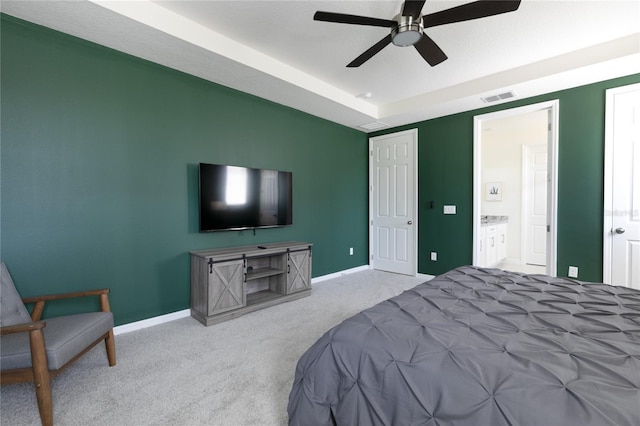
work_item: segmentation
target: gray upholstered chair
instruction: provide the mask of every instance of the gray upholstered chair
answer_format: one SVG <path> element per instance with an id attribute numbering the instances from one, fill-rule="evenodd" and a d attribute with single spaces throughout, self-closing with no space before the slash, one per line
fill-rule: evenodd
<path id="1" fill-rule="evenodd" d="M 113 315 L 110 311 L 108 296 L 108 289 L 21 299 L 4 263 L 0 261 L 0 335 L 0 384 L 8 384 L 34 381 L 40 417 L 43 425 L 53 425 L 53 416 L 50 380 L 98 343 L 105 341 L 109 365 L 114 366 L 116 362 L 113 332 Z M 73 297 L 85 296 L 97 296 L 100 300 L 100 312 L 85 313 L 41 320 L 45 302 Z M 35 304 L 30 316 L 24 304 Z"/>

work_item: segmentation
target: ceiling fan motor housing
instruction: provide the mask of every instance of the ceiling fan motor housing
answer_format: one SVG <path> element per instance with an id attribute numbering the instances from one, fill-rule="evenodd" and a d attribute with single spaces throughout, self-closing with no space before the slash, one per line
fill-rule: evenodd
<path id="1" fill-rule="evenodd" d="M 413 45 L 421 39 L 423 32 L 422 15 L 418 16 L 418 18 L 414 18 L 411 16 L 406 16 L 398 15 L 393 19 L 398 22 L 398 25 L 392 28 L 391 33 L 393 44 L 397 46 L 408 46 Z"/>

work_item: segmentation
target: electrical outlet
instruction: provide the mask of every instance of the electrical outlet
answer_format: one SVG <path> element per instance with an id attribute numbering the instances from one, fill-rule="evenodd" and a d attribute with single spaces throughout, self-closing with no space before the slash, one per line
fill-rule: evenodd
<path id="1" fill-rule="evenodd" d="M 349 248 L 349 255 L 353 255 L 354 251 L 354 250 L 353 247 Z"/>
<path id="2" fill-rule="evenodd" d="M 437 252 L 432 252 L 431 251 L 430 256 L 431 261 L 437 261 Z"/>
<path id="3" fill-rule="evenodd" d="M 578 267 L 574 266 L 569 266 L 568 271 L 568 277 L 573 278 L 577 278 L 578 276 Z"/>

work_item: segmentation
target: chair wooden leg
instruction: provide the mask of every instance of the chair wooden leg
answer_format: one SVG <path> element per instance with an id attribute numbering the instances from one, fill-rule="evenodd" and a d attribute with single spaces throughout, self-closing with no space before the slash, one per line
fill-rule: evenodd
<path id="1" fill-rule="evenodd" d="M 53 414 L 51 390 L 47 360 L 43 334 L 41 329 L 29 331 L 31 353 L 32 357 L 32 364 L 35 388 L 39 412 L 41 419 L 42 426 L 53 426 Z"/>
<path id="2" fill-rule="evenodd" d="M 110 330 L 106 339 L 105 340 L 105 344 L 107 353 L 108 361 L 110 366 L 115 366 L 116 364 L 115 340 L 114 337 L 113 330 Z"/>

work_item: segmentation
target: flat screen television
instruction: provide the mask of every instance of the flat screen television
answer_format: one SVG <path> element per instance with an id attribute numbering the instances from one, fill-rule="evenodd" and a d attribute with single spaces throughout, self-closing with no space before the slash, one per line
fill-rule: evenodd
<path id="1" fill-rule="evenodd" d="M 226 165 L 199 163 L 199 216 L 200 232 L 206 232 L 226 230 L 237 230 L 287 226 L 292 224 L 292 172 L 249 168 Z"/>

